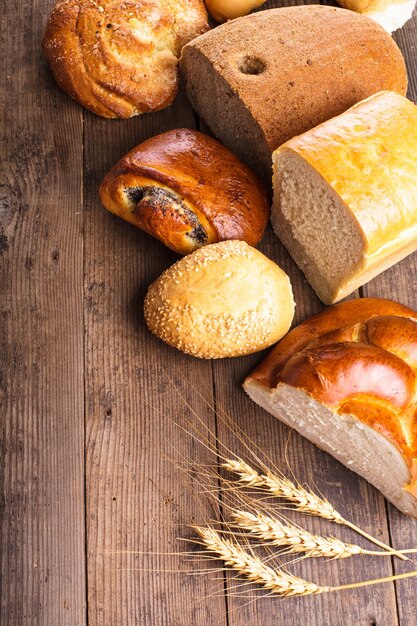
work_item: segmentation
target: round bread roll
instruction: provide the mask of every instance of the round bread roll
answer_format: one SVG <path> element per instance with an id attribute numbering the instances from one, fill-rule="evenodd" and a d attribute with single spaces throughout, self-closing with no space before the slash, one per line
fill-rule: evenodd
<path id="1" fill-rule="evenodd" d="M 108 172 L 101 185 L 99 193 L 103 205 L 111 212 L 157 238 L 177 253 L 185 255 L 204 245 L 231 239 L 243 240 L 254 246 L 262 237 L 269 218 L 269 202 L 264 188 L 253 172 L 231 152 L 214 139 L 194 130 L 176 129 L 150 138 L 130 151 Z"/>
<path id="2" fill-rule="evenodd" d="M 266 3 L 266 0 L 206 0 L 205 3 L 208 10 L 211 15 L 216 21 L 220 23 L 246 15 L 252 10 L 261 6 Z"/>
<path id="3" fill-rule="evenodd" d="M 43 41 L 43 50 L 50 64 L 56 80 L 62 89 L 92 112 L 107 118 L 125 118 L 166 107 L 172 102 L 178 90 L 178 58 L 184 45 L 192 39 L 208 30 L 207 14 L 202 0 L 76 0 L 58 0 L 49 18 Z"/>
<path id="4" fill-rule="evenodd" d="M 290 282 L 286 273 L 260 252 L 241 241 L 226 241 L 203 247 L 176 263 L 167 270 L 149 287 L 144 304 L 145 320 L 150 330 L 168 344 L 191 355 L 203 358 L 220 358 L 244 355 L 259 351 L 278 341 L 289 329 L 293 318 L 295 306 Z"/>

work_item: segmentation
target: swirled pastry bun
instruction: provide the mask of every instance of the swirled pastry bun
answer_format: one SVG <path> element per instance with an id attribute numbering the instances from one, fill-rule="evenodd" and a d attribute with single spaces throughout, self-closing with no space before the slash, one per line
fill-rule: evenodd
<path id="1" fill-rule="evenodd" d="M 186 129 L 178 129 L 161 134 L 144 142 L 129 152 L 112 168 L 103 181 L 99 192 L 102 203 L 110 211 L 154 236 L 177 253 L 184 255 L 204 245 L 230 239 L 240 239 L 254 246 L 261 238 L 268 221 L 269 205 L 266 192 L 252 171 L 217 141 L 199 132 Z"/>
<path id="2" fill-rule="evenodd" d="M 178 78 L 177 63 L 182 47 L 192 39 L 208 30 L 207 14 L 202 0 L 58 0 L 50 16 L 43 41 L 43 49 L 58 83 L 63 90 L 92 112 L 107 118 L 128 118 L 135 115 L 164 108 L 172 102 L 178 90 Z"/>
<path id="3" fill-rule="evenodd" d="M 202 358 L 218 358 L 239 356 L 256 352 L 271 345 L 288 331 L 294 315 L 294 303 L 290 281 L 286 273 L 260 252 L 241 241 L 227 241 L 206 246 L 183 258 L 168 269 L 149 287 L 144 304 L 145 319 L 151 331 L 168 344 L 184 352 Z"/>

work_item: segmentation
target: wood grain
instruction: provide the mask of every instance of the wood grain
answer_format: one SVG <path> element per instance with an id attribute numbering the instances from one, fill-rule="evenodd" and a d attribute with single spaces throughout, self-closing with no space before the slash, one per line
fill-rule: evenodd
<path id="1" fill-rule="evenodd" d="M 188 576 L 182 573 L 192 566 L 178 556 L 165 554 L 186 549 L 176 538 L 191 536 L 189 524 L 213 517 L 213 512 L 206 501 L 193 495 L 190 481 L 178 465 L 182 459 L 204 462 L 204 450 L 173 424 L 189 411 L 170 380 L 179 383 L 188 403 L 208 425 L 214 428 L 214 413 L 201 401 L 193 389 L 204 383 L 211 389 L 211 364 L 181 354 L 159 341 L 148 332 L 143 319 L 142 306 L 147 286 L 178 257 L 160 243 L 105 211 L 97 198 L 97 188 L 105 173 L 127 150 L 156 133 L 181 126 L 193 127 L 196 119 L 181 96 L 172 108 L 155 115 L 109 125 L 107 121 L 86 114 L 85 127 L 85 152 L 86 260 L 85 283 L 86 305 L 87 467 L 88 574 L 89 622 L 93 626 L 121 625 L 212 626 L 226 624 L 223 584 L 204 576 Z M 220 594 L 206 602 L 201 599 L 220 589 Z M 142 554 L 116 554 L 121 551 L 140 551 Z"/>
<path id="2" fill-rule="evenodd" d="M 362 288 L 363 296 L 384 297 L 396 300 L 415 309 L 417 308 L 417 286 L 415 280 L 417 273 L 417 254 L 415 253 L 379 276 Z M 393 35 L 405 57 L 408 70 L 409 82 L 408 97 L 417 104 L 417 67 L 415 63 L 415 51 L 417 43 L 417 20 L 415 16 L 404 28 Z M 391 505 L 387 503 L 390 534 L 393 545 L 399 548 L 406 546 L 417 546 L 417 520 L 411 520 L 400 513 Z M 396 590 L 399 618 L 401 626 L 414 626 L 416 622 L 415 600 L 417 585 L 415 580 L 410 579 L 396 583 Z M 399 573 L 415 569 L 415 563 L 406 564 L 395 559 L 395 572 Z"/>
<path id="3" fill-rule="evenodd" d="M 124 121 L 104 120 L 84 111 L 58 89 L 40 53 L 40 37 L 53 0 L 40 0 L 21 5 L 5 0 L 2 27 L 2 128 L 4 141 L 0 206 L 1 372 L 0 544 L 1 562 L 1 623 L 13 626 L 247 626 L 283 624 L 317 626 L 415 626 L 416 579 L 358 591 L 284 601 L 265 599 L 247 605 L 248 599 L 236 597 L 232 577 L 198 575 L 201 565 L 178 554 L 193 548 L 192 542 L 177 542 L 177 537 L 193 538 L 189 525 L 220 517 L 218 502 L 201 494 L 196 479 L 204 464 L 217 464 L 217 458 L 187 432 L 195 426 L 213 442 L 214 433 L 235 451 L 243 450 L 241 441 L 221 418 L 224 410 L 279 467 L 323 491 L 342 513 L 373 534 L 400 547 L 417 544 L 417 523 L 396 512 L 371 486 L 253 404 L 241 390 L 241 382 L 263 355 L 212 362 L 193 359 L 166 346 L 147 331 L 141 311 L 147 286 L 178 257 L 160 243 L 103 210 L 96 195 L 100 181 L 109 168 L 135 144 L 173 127 L 201 127 L 181 94 L 170 109 Z M 316 582 L 335 584 L 408 570 L 414 566 L 384 559 L 355 557 L 338 563 L 313 560 L 293 566 L 296 573 Z M 391 297 L 417 309 L 416 254 L 353 294 Z M 269 228 L 260 248 L 288 272 L 294 287 L 297 323 L 323 307 Z M 405 56 L 409 72 L 409 96 L 417 102 L 417 18 L 394 36 Z M 367 545 L 351 532 L 316 519 L 294 517 L 310 529 Z M 264 8 L 304 4 L 300 0 L 266 2 Z M 194 469 L 191 476 L 180 467 L 185 462 Z"/>
<path id="4" fill-rule="evenodd" d="M 217 405 L 231 415 L 252 442 L 268 455 L 271 461 L 287 475 L 293 474 L 297 479 L 323 492 L 343 515 L 383 541 L 389 541 L 385 501 L 379 493 L 363 480 L 256 405 L 242 393 L 241 385 L 245 377 L 261 359 L 259 355 L 213 363 Z M 360 626 L 398 624 L 394 584 L 378 587 L 279 602 L 273 598 L 247 604 L 248 599 L 229 597 L 229 625 L 236 626 L 250 624 L 275 625 L 278 619 L 285 624 L 305 623 L 307 614 L 309 626 L 321 626 L 325 623 L 347 626 Z M 355 557 L 341 561 L 328 561 L 313 558 L 289 568 L 304 579 L 320 584 L 336 585 L 361 579 L 389 576 L 392 572 L 391 559 L 384 557 Z M 262 250 L 288 272 L 297 288 L 297 323 L 322 307 L 310 288 L 298 275 L 298 271 L 271 231 L 261 244 Z M 351 531 L 318 519 L 297 515 L 291 518 L 311 531 L 326 535 L 333 535 L 369 548 L 369 544 Z M 219 423 L 219 438 L 232 448 L 244 451 L 231 430 Z"/>
<path id="5" fill-rule="evenodd" d="M 10 626 L 61 625 L 73 626 L 85 623 L 84 451 L 82 237 L 81 173 L 82 169 L 82 112 L 57 89 L 39 50 L 44 18 L 51 3 L 39 0 L 30 4 L 17 5 L 8 1 L 3 6 L 2 35 L 1 74 L 6 84 L 2 92 L 2 168 L 0 240 L 1 338 L 1 494 L 1 624 Z"/>

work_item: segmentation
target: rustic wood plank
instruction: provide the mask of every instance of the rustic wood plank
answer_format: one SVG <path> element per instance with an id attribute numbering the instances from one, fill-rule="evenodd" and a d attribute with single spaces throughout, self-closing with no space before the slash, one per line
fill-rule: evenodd
<path id="1" fill-rule="evenodd" d="M 257 407 L 253 407 L 248 398 L 242 397 L 241 381 L 259 359 L 257 355 L 244 359 L 214 363 L 214 375 L 217 403 L 233 416 L 238 416 L 238 425 L 281 467 L 286 468 L 285 449 L 291 469 L 297 476 L 309 482 L 315 481 L 347 516 L 357 520 L 367 530 L 376 534 L 386 542 L 389 538 L 384 499 L 363 481 L 347 470 L 328 455 L 320 452 L 311 444 L 295 433 L 291 435 L 288 448 L 289 430 Z M 303 623 L 308 612 L 310 624 L 323 625 L 323 615 L 331 623 L 336 623 L 343 612 L 343 624 L 397 624 L 397 614 L 394 590 L 393 586 L 376 594 L 371 590 L 295 600 L 277 604 L 276 599 L 246 604 L 245 599 L 228 598 L 229 614 L 229 623 L 238 625 L 258 622 L 266 625 L 276 623 L 277 619 L 287 623 Z M 357 573 L 360 569 L 365 577 L 376 577 L 389 575 L 393 570 L 389 560 L 375 558 L 367 562 L 366 569 L 354 559 L 343 562 L 334 562 L 323 567 L 323 562 L 313 560 L 295 571 L 310 580 L 334 584 L 344 581 L 357 579 Z M 297 305 L 296 324 L 321 309 L 322 305 L 270 230 L 260 248 L 289 273 L 293 285 Z M 335 532 L 334 527 L 321 521 L 308 519 L 304 520 L 308 529 L 329 534 Z M 220 424 L 218 428 L 219 435 L 232 447 L 238 445 L 237 439 Z M 360 539 L 350 532 L 337 528 L 339 537 L 365 545 Z M 270 2 L 264 8 L 287 5 L 304 4 L 300 2 L 277 3 Z M 346 501 L 355 503 L 350 512 L 345 509 Z M 349 616 L 341 608 L 350 607 Z M 229 589 L 234 584 L 229 582 Z"/>
<path id="2" fill-rule="evenodd" d="M 201 522 L 214 515 L 207 501 L 190 493 L 190 480 L 174 465 L 184 458 L 204 462 L 204 450 L 194 444 L 190 437 L 175 427 L 171 420 L 182 415 L 186 407 L 171 385 L 169 376 L 181 383 L 185 380 L 186 395 L 191 406 L 213 428 L 214 422 L 212 411 L 201 401 L 191 386 L 198 388 L 201 382 L 211 387 L 211 362 L 196 360 L 168 347 L 150 334 L 143 321 L 142 306 L 147 286 L 178 257 L 154 239 L 106 212 L 99 202 L 96 189 L 107 170 L 128 150 L 148 137 L 171 128 L 195 125 L 194 115 L 180 95 L 173 107 L 161 112 L 122 122 L 111 122 L 87 115 L 85 125 L 86 272 L 85 276 L 86 308 L 87 454 L 87 484 L 89 626 L 128 625 L 205 626 L 226 624 L 223 583 L 204 576 L 191 577 L 165 570 L 183 571 L 192 566 L 183 558 L 162 554 L 183 549 L 175 537 L 191 535 L 186 525 L 196 520 Z M 151 552 L 159 554 L 119 555 L 115 550 Z M 216 591 L 221 593 L 206 603 L 200 599 Z"/>
<path id="3" fill-rule="evenodd" d="M 381 495 L 363 480 L 325 453 L 254 404 L 242 391 L 241 385 L 245 377 L 261 359 L 262 355 L 257 355 L 214 363 L 216 402 L 237 422 L 240 427 L 274 462 L 288 476 L 292 471 L 297 479 L 321 490 L 341 513 L 384 542 L 389 540 L 385 502 Z M 290 624 L 306 623 L 307 614 L 309 626 L 328 624 L 344 626 L 394 625 L 398 624 L 394 585 L 289 600 L 265 599 L 245 605 L 248 601 L 243 598 L 228 597 L 230 626 L 241 626 L 260 623 L 264 626 L 272 626 L 277 623 Z M 317 583 L 336 585 L 361 579 L 388 576 L 393 572 L 390 558 L 370 557 L 354 557 L 340 561 L 327 562 L 323 559 L 311 559 L 293 567 L 292 571 L 306 579 Z M 272 232 L 268 232 L 260 247 L 267 256 L 274 259 L 290 276 L 296 291 L 297 310 L 295 324 L 318 311 L 322 306 Z M 347 529 L 305 516 L 294 516 L 294 520 L 312 531 L 327 535 L 333 535 L 368 548 L 372 546 Z M 235 436 L 220 423 L 218 427 L 219 438 L 233 449 L 242 450 Z"/>
<path id="4" fill-rule="evenodd" d="M 310 484 L 316 483 L 344 515 L 384 541 L 389 541 L 388 525 L 384 498 L 364 481 L 294 432 L 282 425 L 243 396 L 241 386 L 243 379 L 260 359 L 260 354 L 248 358 L 214 363 L 216 402 L 234 417 L 244 432 L 286 472 L 294 471 L 296 477 Z M 278 623 L 304 623 L 308 614 L 308 624 L 320 626 L 324 623 L 341 624 L 345 626 L 379 624 L 397 624 L 398 620 L 394 585 L 380 587 L 281 602 L 273 599 L 250 603 L 243 598 L 228 597 L 229 624 L 235 626 L 251 623 L 261 623 L 266 626 Z M 374 557 L 363 560 L 355 558 L 327 563 L 318 559 L 308 561 L 294 568 L 295 573 L 315 582 L 337 585 L 347 581 L 388 576 L 393 570 L 389 559 Z M 291 261 L 270 230 L 259 248 L 290 274 L 297 305 L 295 324 L 323 308 L 302 275 Z M 309 530 L 325 534 L 335 534 L 345 540 L 367 545 L 355 534 L 317 519 L 294 517 L 298 523 L 304 523 Z M 239 446 L 234 435 L 220 424 L 218 428 L 219 436 L 232 447 Z M 261 8 L 307 4 L 299 1 L 280 2 L 271 1 Z M 330 1 L 321 4 L 336 5 Z"/>
<path id="5" fill-rule="evenodd" d="M 415 253 L 397 265 L 385 272 L 363 287 L 363 295 L 388 298 L 396 300 L 417 310 L 417 286 L 415 280 L 417 273 L 417 255 Z M 417 15 L 415 14 L 413 19 L 406 24 L 404 28 L 394 34 L 394 38 L 402 51 L 406 60 L 409 79 L 408 97 L 417 103 L 417 68 L 414 51 L 417 44 Z M 403 515 L 387 502 L 390 534 L 394 546 L 401 548 L 417 546 L 417 521 Z M 415 600 L 417 584 L 414 578 L 406 581 L 399 581 L 396 585 L 399 618 L 401 626 L 414 626 L 416 622 Z M 399 573 L 415 569 L 415 565 L 405 563 L 395 560 L 395 572 Z"/>
<path id="6" fill-rule="evenodd" d="M 1 531 L 1 624 L 10 626 L 61 625 L 73 626 L 84 624 L 86 603 L 84 545 L 84 458 L 82 226 L 81 183 L 82 157 L 82 111 L 58 89 L 41 55 L 40 44 L 45 19 L 53 2 L 40 0 L 19 5 L 8 0 L 3 4 L 1 72 L 5 84 L 2 93 L 2 185 L 0 222 L 1 290 L 2 401 L 1 422 Z"/>
<path id="7" fill-rule="evenodd" d="M 415 253 L 388 270 L 363 287 L 363 296 L 379 297 L 393 299 L 417 310 L 417 286 L 414 278 L 417 273 L 417 255 Z M 391 505 L 387 503 L 391 541 L 396 548 L 417 547 L 417 520 L 409 518 L 398 511 Z M 403 581 L 399 581 L 396 585 L 396 589 L 400 622 L 401 626 L 415 626 L 416 621 L 415 600 L 417 584 L 414 578 Z M 395 573 L 415 570 L 415 562 L 403 563 L 395 559 Z"/>

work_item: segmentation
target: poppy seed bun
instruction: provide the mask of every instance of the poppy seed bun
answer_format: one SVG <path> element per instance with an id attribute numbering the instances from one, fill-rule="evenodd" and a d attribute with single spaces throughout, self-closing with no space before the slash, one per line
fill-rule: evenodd
<path id="1" fill-rule="evenodd" d="M 171 266 L 149 287 L 144 304 L 145 320 L 150 330 L 162 340 L 184 352 L 202 358 L 220 358 L 244 355 L 259 351 L 278 341 L 289 329 L 293 318 L 295 306 L 289 277 L 278 266 L 261 253 L 244 242 L 235 240 L 212 244 L 199 249 Z"/>

